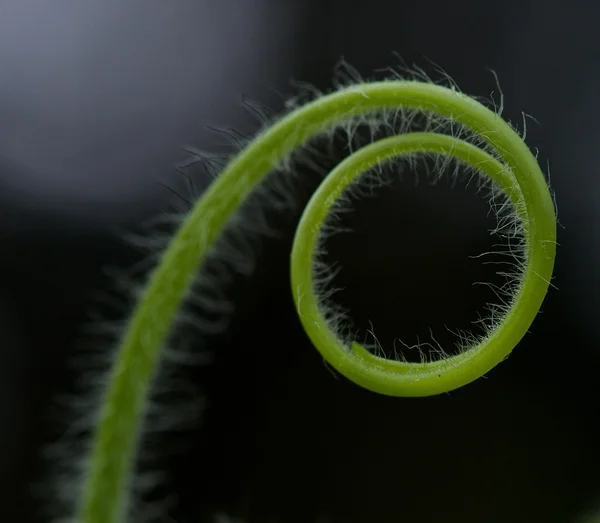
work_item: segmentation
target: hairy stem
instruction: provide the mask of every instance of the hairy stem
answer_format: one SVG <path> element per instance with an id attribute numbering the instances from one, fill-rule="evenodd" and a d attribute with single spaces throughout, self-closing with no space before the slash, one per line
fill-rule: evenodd
<path id="1" fill-rule="evenodd" d="M 209 251 L 238 208 L 265 177 L 296 149 L 318 134 L 351 117 L 372 111 L 404 108 L 429 111 L 462 124 L 481 137 L 497 154 L 493 155 L 457 138 L 433 133 L 410 133 L 376 142 L 355 153 L 335 169 L 316 192 L 305 210 L 297 232 L 292 254 L 292 287 L 300 319 L 315 346 L 333 367 L 359 385 L 380 393 L 399 396 L 423 396 L 445 392 L 475 380 L 506 357 L 526 332 L 542 304 L 552 273 L 556 242 L 554 206 L 547 186 L 536 160 L 518 134 L 496 114 L 476 101 L 452 89 L 415 81 L 387 81 L 352 86 L 323 97 L 295 110 L 259 135 L 232 160 L 191 211 L 176 233 L 151 276 L 130 320 L 120 346 L 109 380 L 93 440 L 78 517 L 79 523 L 116 523 L 126 519 L 129 481 L 149 389 L 159 363 L 161 352 L 180 306 Z M 525 228 L 526 265 L 518 292 L 509 311 L 484 340 L 459 355 L 441 360 L 416 364 L 388 360 L 372 355 L 357 343 L 346 347 L 328 325 L 320 308 L 313 278 L 313 262 L 320 229 L 333 203 L 349 183 L 367 169 L 381 161 L 398 155 L 430 152 L 447 155 L 472 165 L 495 181 L 514 203 Z"/>

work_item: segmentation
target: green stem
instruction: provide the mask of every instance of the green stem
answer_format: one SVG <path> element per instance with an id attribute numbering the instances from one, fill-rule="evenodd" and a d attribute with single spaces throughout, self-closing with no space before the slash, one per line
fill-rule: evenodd
<path id="1" fill-rule="evenodd" d="M 400 396 L 424 396 L 451 390 L 476 379 L 506 357 L 526 332 L 542 304 L 552 273 L 556 242 L 554 205 L 537 162 L 517 133 L 495 113 L 469 97 L 444 87 L 412 81 L 389 81 L 356 85 L 322 97 L 292 112 L 258 136 L 233 159 L 194 207 L 170 242 L 139 300 L 120 345 L 101 409 L 90 454 L 78 521 L 82 523 L 116 523 L 125 520 L 134 457 L 150 385 L 158 366 L 161 352 L 180 306 L 209 251 L 231 218 L 248 196 L 279 163 L 311 138 L 354 116 L 377 110 L 422 109 L 459 122 L 483 138 L 502 158 L 503 164 L 486 152 L 456 138 L 430 133 L 411 133 L 374 143 L 354 154 L 336 168 L 317 191 L 303 214 L 292 252 L 292 287 L 300 318 L 313 343 L 333 367 L 359 385 L 381 393 Z M 485 340 L 457 356 L 434 362 L 411 364 L 377 358 L 354 342 L 350 350 L 331 331 L 320 309 L 313 282 L 313 261 L 319 231 L 335 199 L 349 183 L 367 169 L 383 159 L 398 155 L 425 152 L 441 153 L 471 164 L 494 180 L 509 195 L 525 225 L 527 266 L 511 309 Z"/>

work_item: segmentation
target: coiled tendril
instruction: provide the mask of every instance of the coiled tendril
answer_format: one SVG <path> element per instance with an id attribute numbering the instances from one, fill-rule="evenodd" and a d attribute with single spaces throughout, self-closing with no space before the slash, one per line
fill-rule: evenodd
<path id="1" fill-rule="evenodd" d="M 101 409 L 89 460 L 78 520 L 83 523 L 111 523 L 123 520 L 128 498 L 127 489 L 146 400 L 162 349 L 182 301 L 212 247 L 236 211 L 265 177 L 296 149 L 313 137 L 357 115 L 400 108 L 427 112 L 456 123 L 479 137 L 484 145 L 483 149 L 454 136 L 432 132 L 407 133 L 373 142 L 351 155 L 329 174 L 315 193 L 304 211 L 296 233 L 291 259 L 291 283 L 299 317 L 311 340 L 330 365 L 359 385 L 382 394 L 398 396 L 425 396 L 447 392 L 477 379 L 506 357 L 526 332 L 540 308 L 551 278 L 556 246 L 556 225 L 553 201 L 538 163 L 521 138 L 500 116 L 473 99 L 453 89 L 416 81 L 387 81 L 354 85 L 321 97 L 293 111 L 260 134 L 234 158 L 196 204 L 170 242 L 138 302 L 121 343 Z M 521 223 L 525 240 L 524 265 L 517 291 L 509 309 L 481 341 L 459 354 L 436 361 L 413 363 L 394 361 L 373 355 L 358 343 L 341 341 L 327 321 L 315 289 L 314 259 L 321 229 L 332 207 L 345 189 L 364 172 L 387 160 L 413 154 L 442 155 L 468 165 L 492 179 L 514 205 Z"/>

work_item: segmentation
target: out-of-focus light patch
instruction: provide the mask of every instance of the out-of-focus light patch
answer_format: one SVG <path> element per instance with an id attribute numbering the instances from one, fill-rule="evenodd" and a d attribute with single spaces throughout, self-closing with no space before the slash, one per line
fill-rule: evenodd
<path id="1" fill-rule="evenodd" d="M 285 50 L 278 46 L 294 14 L 293 10 L 268 6 L 265 0 L 235 2 L 234 9 L 222 2 L 190 0 L 137 0 L 126 2 L 118 0 L 3 0 L 0 10 L 0 184 L 5 198 L 11 194 L 30 209 L 65 214 L 87 220 L 113 221 L 133 212 L 165 192 L 155 182 L 170 175 L 180 147 L 201 136 L 205 124 L 234 125 L 242 112 L 238 106 L 242 92 L 278 62 L 285 61 Z"/>

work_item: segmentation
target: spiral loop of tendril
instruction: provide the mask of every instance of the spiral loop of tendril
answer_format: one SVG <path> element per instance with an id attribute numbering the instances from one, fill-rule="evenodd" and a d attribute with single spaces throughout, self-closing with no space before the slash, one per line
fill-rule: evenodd
<path id="1" fill-rule="evenodd" d="M 434 132 L 413 132 L 382 139 L 366 146 L 348 157 L 329 174 L 315 193 L 304 211 L 296 233 L 291 259 L 291 283 L 299 317 L 310 339 L 331 366 L 358 385 L 383 394 L 399 396 L 425 396 L 447 392 L 477 379 L 505 358 L 528 330 L 542 303 L 552 275 L 556 243 L 556 224 L 554 206 L 548 187 L 536 159 L 517 132 L 496 113 L 473 99 L 451 88 L 415 81 L 387 81 L 354 85 L 322 97 L 294 110 L 261 133 L 233 159 L 196 204 L 171 240 L 139 301 L 123 338 L 108 385 L 89 460 L 79 518 L 80 523 L 112 523 L 121 520 L 126 509 L 128 480 L 150 383 L 159 363 L 161 351 L 184 297 L 212 247 L 232 217 L 257 186 L 286 158 L 310 139 L 348 119 L 370 112 L 403 109 L 424 111 L 455 122 L 480 138 L 483 148 L 457 137 Z M 418 363 L 390 360 L 372 354 L 358 343 L 341 341 L 328 321 L 318 295 L 314 271 L 314 260 L 322 227 L 333 205 L 345 189 L 363 173 L 387 160 L 413 154 L 434 154 L 449 157 L 468 165 L 492 179 L 514 205 L 522 226 L 525 243 L 523 268 L 517 290 L 503 316 L 482 340 L 458 354 L 438 360 Z"/>

